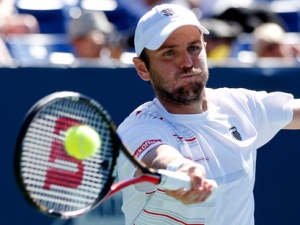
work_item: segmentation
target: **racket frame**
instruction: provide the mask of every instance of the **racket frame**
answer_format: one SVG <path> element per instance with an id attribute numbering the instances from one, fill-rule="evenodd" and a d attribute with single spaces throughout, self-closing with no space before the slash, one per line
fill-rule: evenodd
<path id="1" fill-rule="evenodd" d="M 119 138 L 116 133 L 116 127 L 109 115 L 103 108 L 99 103 L 92 99 L 87 96 L 80 93 L 68 91 L 63 91 L 59 92 L 56 92 L 44 97 L 35 103 L 29 110 L 26 114 L 20 129 L 19 134 L 17 138 L 14 157 L 14 167 L 16 182 L 20 191 L 26 200 L 29 204 L 40 212 L 49 216 L 57 218 L 67 219 L 79 216 L 93 209 L 103 201 L 100 200 L 105 199 L 105 197 L 109 194 L 110 188 L 114 181 L 116 177 L 117 173 L 117 158 L 119 155 L 119 150 L 121 147 L 121 142 Z M 62 99 L 69 99 L 73 101 L 83 101 L 93 107 L 99 114 L 105 120 L 109 126 L 111 136 L 113 140 L 112 142 L 114 151 L 113 152 L 113 156 L 111 162 L 113 166 L 111 169 L 109 177 L 98 198 L 91 204 L 82 209 L 68 212 L 57 212 L 53 210 L 44 208 L 45 206 L 38 204 L 30 195 L 30 194 L 26 188 L 26 185 L 22 176 L 21 158 L 22 152 L 23 141 L 30 126 L 32 122 L 39 114 L 42 110 L 50 104 L 51 104 Z"/>

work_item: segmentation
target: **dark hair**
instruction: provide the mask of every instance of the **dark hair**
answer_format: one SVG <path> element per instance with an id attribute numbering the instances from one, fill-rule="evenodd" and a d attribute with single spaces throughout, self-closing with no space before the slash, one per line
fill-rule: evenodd
<path id="1" fill-rule="evenodd" d="M 144 48 L 141 53 L 139 58 L 144 62 L 147 69 L 148 71 L 150 67 L 150 60 L 148 56 L 145 48 Z"/>

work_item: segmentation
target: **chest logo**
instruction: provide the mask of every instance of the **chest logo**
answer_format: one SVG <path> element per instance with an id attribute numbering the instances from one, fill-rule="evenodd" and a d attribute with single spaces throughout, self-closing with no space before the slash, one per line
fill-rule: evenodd
<path id="1" fill-rule="evenodd" d="M 235 128 L 234 126 L 230 128 L 229 131 L 231 133 L 232 137 L 234 137 L 236 139 L 240 141 L 242 141 L 242 138 L 236 127 Z"/>

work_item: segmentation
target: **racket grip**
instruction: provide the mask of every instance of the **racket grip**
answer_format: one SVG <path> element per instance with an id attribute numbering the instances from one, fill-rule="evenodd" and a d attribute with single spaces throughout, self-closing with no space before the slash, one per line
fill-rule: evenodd
<path id="1" fill-rule="evenodd" d="M 183 173 L 178 173 L 173 171 L 167 170 L 160 170 L 156 171 L 161 175 L 161 181 L 157 186 L 164 189 L 169 190 L 176 190 L 184 188 L 184 189 L 189 190 L 191 189 L 191 184 L 190 177 L 187 175 Z"/>
<path id="2" fill-rule="evenodd" d="M 161 181 L 157 186 L 164 189 L 169 190 L 176 190 L 184 188 L 187 190 L 190 190 L 191 188 L 191 181 L 189 176 L 183 173 L 178 173 L 173 171 L 167 170 L 159 170 L 157 171 L 161 176 Z M 208 182 L 213 185 L 213 194 L 217 188 L 217 184 L 214 180 L 208 179 L 207 180 Z"/>

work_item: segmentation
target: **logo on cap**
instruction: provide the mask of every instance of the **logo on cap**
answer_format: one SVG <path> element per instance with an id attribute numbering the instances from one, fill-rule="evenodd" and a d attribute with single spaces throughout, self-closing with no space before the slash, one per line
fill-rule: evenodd
<path id="1" fill-rule="evenodd" d="M 166 16 L 170 16 L 174 15 L 174 11 L 170 8 L 166 8 L 168 9 L 165 9 L 160 12 L 164 13 L 162 14 Z"/>

